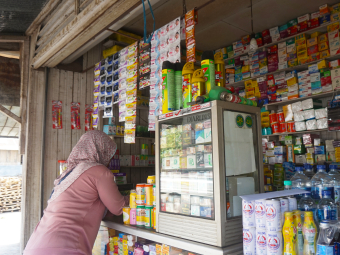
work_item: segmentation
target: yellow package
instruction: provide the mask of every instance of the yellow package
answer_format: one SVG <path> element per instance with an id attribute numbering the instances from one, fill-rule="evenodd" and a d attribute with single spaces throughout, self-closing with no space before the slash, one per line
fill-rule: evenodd
<path id="1" fill-rule="evenodd" d="M 269 117 L 261 117 L 261 122 L 270 122 L 270 121 Z"/>
<path id="2" fill-rule="evenodd" d="M 331 16 L 331 22 L 338 21 L 340 20 L 340 13 L 333 13 Z"/>
<path id="3" fill-rule="evenodd" d="M 264 127 L 269 127 L 270 126 L 270 122 L 268 121 L 261 121 L 261 126 Z"/>
<path id="4" fill-rule="evenodd" d="M 320 59 L 320 53 L 318 52 L 310 55 L 309 56 L 309 60 L 310 62 L 315 61 Z"/>
<path id="5" fill-rule="evenodd" d="M 248 80 L 244 82 L 245 86 L 246 89 L 254 87 L 252 85 L 252 81 L 250 80 Z"/>
<path id="6" fill-rule="evenodd" d="M 242 73 L 245 73 L 250 71 L 250 66 L 248 65 L 244 66 L 242 66 Z"/>
<path id="7" fill-rule="evenodd" d="M 339 22 L 336 22 L 327 26 L 327 31 L 329 32 L 337 30 L 339 30 Z"/>
<path id="8" fill-rule="evenodd" d="M 305 64 L 309 62 L 309 56 L 305 56 L 305 57 L 298 58 L 298 64 L 300 65 Z"/>
<path id="9" fill-rule="evenodd" d="M 338 4 L 334 4 L 331 8 L 331 12 L 332 14 L 340 12 L 340 3 L 336 3 Z"/>
<path id="10" fill-rule="evenodd" d="M 299 53 L 307 50 L 307 48 L 306 44 L 301 44 L 303 45 L 298 45 L 297 48 L 297 53 Z"/>
<path id="11" fill-rule="evenodd" d="M 259 92 L 255 92 L 255 97 L 260 98 L 261 97 L 261 93 Z"/>
<path id="12" fill-rule="evenodd" d="M 288 61 L 288 66 L 291 67 L 299 65 L 298 64 L 298 59 L 296 58 L 294 59 L 292 59 Z"/>
<path id="13" fill-rule="evenodd" d="M 322 42 L 318 44 L 318 48 L 319 52 L 323 51 L 328 49 L 328 43 L 329 42 L 325 41 L 323 42 Z"/>
<path id="14" fill-rule="evenodd" d="M 313 37 L 315 38 L 311 38 L 307 40 L 307 47 L 311 47 L 312 46 L 317 45 L 318 42 L 317 37 Z"/>
<path id="15" fill-rule="evenodd" d="M 254 90 L 255 93 L 259 93 L 260 91 L 259 92 L 259 87 L 255 87 Z"/>
<path id="16" fill-rule="evenodd" d="M 252 86 L 255 88 L 256 87 L 258 87 L 258 83 L 257 80 L 253 80 L 252 82 Z"/>
<path id="17" fill-rule="evenodd" d="M 297 46 L 302 45 L 306 45 L 306 41 L 307 43 L 306 38 L 302 38 L 300 39 L 295 41 L 295 45 Z"/>
<path id="18" fill-rule="evenodd" d="M 320 32 L 315 32 L 311 34 L 311 38 L 319 37 L 322 33 Z"/>
<path id="19" fill-rule="evenodd" d="M 300 59 L 301 58 L 309 57 L 308 56 L 307 50 L 303 51 L 302 51 L 298 53 L 297 52 L 297 57 L 299 61 Z"/>
<path id="20" fill-rule="evenodd" d="M 293 77 L 291 78 L 286 81 L 288 86 L 291 86 L 297 83 L 298 83 L 298 81 L 296 77 Z"/>
<path id="21" fill-rule="evenodd" d="M 304 34 L 300 34 L 296 36 L 295 37 L 295 41 L 302 39 L 306 39 L 305 40 L 310 38 L 311 37 L 307 34 L 303 33 Z"/>
<path id="22" fill-rule="evenodd" d="M 292 105 L 290 104 L 288 105 L 286 105 L 282 107 L 285 119 L 285 122 L 293 121 L 295 119 L 293 118 Z"/>
<path id="23" fill-rule="evenodd" d="M 245 91 L 248 92 L 253 92 L 254 93 L 255 92 L 255 88 L 246 88 Z"/>
<path id="24" fill-rule="evenodd" d="M 250 91 L 251 92 L 246 92 L 246 98 L 250 98 L 255 96 L 255 93 Z"/>
<path id="25" fill-rule="evenodd" d="M 323 34 L 318 37 L 318 42 L 319 44 L 323 42 L 327 42 L 328 40 L 328 34 L 326 33 L 327 34 Z"/>
<path id="26" fill-rule="evenodd" d="M 261 119 L 264 118 L 268 117 L 269 119 L 269 116 L 270 112 L 268 111 L 264 111 L 266 112 L 261 112 Z"/>
<path id="27" fill-rule="evenodd" d="M 321 61 L 317 63 L 318 67 L 318 69 L 321 69 L 329 67 L 328 66 L 328 61 L 324 60 Z"/>
<path id="28" fill-rule="evenodd" d="M 325 50 L 321 52 L 320 53 L 320 59 L 326 58 L 330 56 L 329 50 Z"/>

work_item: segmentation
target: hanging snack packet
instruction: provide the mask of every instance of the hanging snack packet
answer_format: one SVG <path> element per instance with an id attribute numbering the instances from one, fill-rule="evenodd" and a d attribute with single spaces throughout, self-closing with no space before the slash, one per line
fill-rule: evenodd
<path id="1" fill-rule="evenodd" d="M 78 102 L 72 102 L 71 105 L 71 129 L 80 129 L 80 103 Z"/>
<path id="2" fill-rule="evenodd" d="M 93 105 L 87 104 L 86 103 L 85 110 L 85 131 L 93 130 Z"/>
<path id="3" fill-rule="evenodd" d="M 52 117 L 53 129 L 62 129 L 62 101 L 53 100 L 52 103 Z"/>

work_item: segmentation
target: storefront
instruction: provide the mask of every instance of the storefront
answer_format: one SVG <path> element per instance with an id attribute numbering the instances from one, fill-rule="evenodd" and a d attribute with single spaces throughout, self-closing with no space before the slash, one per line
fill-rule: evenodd
<path id="1" fill-rule="evenodd" d="M 115 140 L 118 150 L 110 165 L 121 191 L 127 193 L 136 188 L 136 204 L 126 209 L 124 223 L 122 217 L 104 219 L 94 249 L 115 253 L 112 249 L 145 249 L 163 249 L 164 254 L 181 254 L 185 251 L 195 254 L 242 254 L 244 250 L 255 255 L 255 240 L 249 246 L 242 235 L 251 233 L 255 239 L 255 227 L 242 222 L 242 203 L 253 200 L 251 194 L 273 194 L 255 199 L 286 197 L 297 193 L 273 193 L 284 189 L 284 180 L 289 180 L 295 173 L 295 167 L 325 165 L 337 162 L 337 99 L 340 43 L 339 38 L 340 9 L 336 0 L 320 7 L 320 1 L 263 1 L 251 3 L 247 1 L 151 1 L 152 13 L 147 2 L 145 17 L 141 1 L 104 1 L 76 1 L 75 5 L 69 1 L 49 2 L 27 31 L 30 38 L 30 60 L 26 136 L 26 151 L 24 159 L 24 219 L 22 244 L 24 246 L 42 214 L 53 186 L 53 182 L 60 172 L 58 161 L 66 160 L 72 148 L 86 131 L 94 129 L 103 130 Z M 153 36 L 143 38 L 145 20 L 148 34 L 153 30 L 153 20 L 156 20 Z M 149 183 L 147 188 L 138 185 Z"/>

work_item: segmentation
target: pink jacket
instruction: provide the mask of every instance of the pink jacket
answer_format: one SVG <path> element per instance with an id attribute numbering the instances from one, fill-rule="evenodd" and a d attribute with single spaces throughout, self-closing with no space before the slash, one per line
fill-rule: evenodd
<path id="1" fill-rule="evenodd" d="M 43 216 L 29 240 L 23 254 L 28 255 L 90 255 L 99 229 L 100 223 L 105 211 L 105 206 L 112 213 L 116 215 L 122 214 L 122 209 L 125 205 L 125 198 L 120 193 L 116 184 L 115 185 L 113 174 L 104 166 L 93 166 L 85 172 L 64 192 L 46 207 Z"/>

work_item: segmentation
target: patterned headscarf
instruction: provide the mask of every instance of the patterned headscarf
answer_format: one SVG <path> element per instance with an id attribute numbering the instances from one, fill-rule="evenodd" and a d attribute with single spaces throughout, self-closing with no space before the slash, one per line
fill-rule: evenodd
<path id="1" fill-rule="evenodd" d="M 48 202 L 49 203 L 56 199 L 59 195 L 67 189 L 80 175 L 93 166 L 102 165 L 106 166 L 110 161 L 116 151 L 117 147 L 116 143 L 107 135 L 103 131 L 93 130 L 95 131 L 90 131 L 81 136 L 80 140 L 78 142 L 72 150 L 67 160 L 67 167 L 66 171 L 61 174 L 54 182 L 55 187 L 52 195 Z M 66 177 L 60 184 L 60 182 L 66 175 Z"/>

